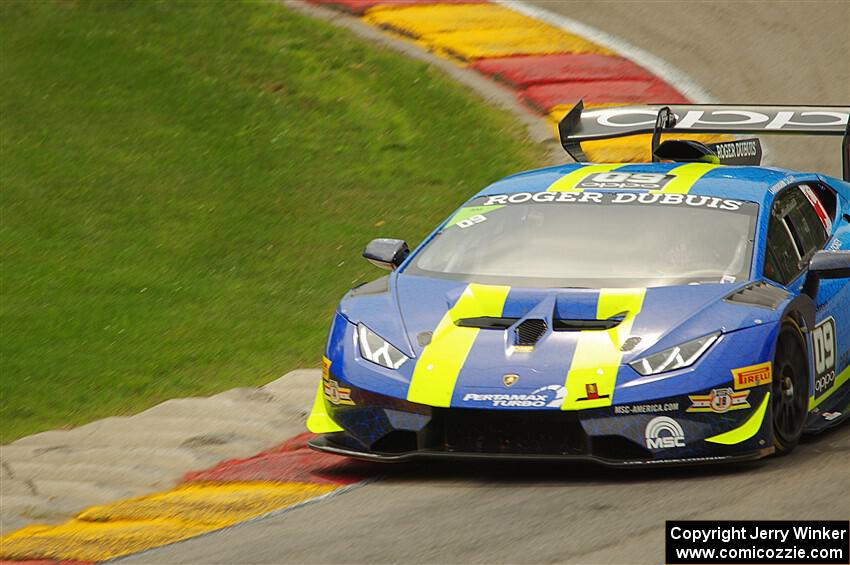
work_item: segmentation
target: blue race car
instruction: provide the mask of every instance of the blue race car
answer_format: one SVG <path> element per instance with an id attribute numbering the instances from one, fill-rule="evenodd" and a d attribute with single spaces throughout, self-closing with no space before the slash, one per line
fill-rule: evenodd
<path id="1" fill-rule="evenodd" d="M 699 463 L 750 459 L 791 451 L 803 435 L 838 424 L 850 414 L 850 139 L 846 107 L 705 106 L 619 107 L 585 111 L 580 103 L 560 122 L 561 142 L 578 163 L 521 173 L 495 182 L 468 200 L 411 253 L 402 240 L 380 239 L 370 242 L 363 256 L 392 273 L 347 292 L 332 321 L 318 392 L 307 427 L 320 435 L 310 443 L 317 450 L 372 460 L 399 461 L 417 457 L 504 457 L 590 460 L 611 465 Z M 660 137 L 668 133 L 786 133 L 843 136 L 844 180 L 759 165 L 762 148 L 757 139 L 736 139 L 714 144 Z M 653 162 L 640 164 L 586 164 L 581 142 L 651 132 Z"/>

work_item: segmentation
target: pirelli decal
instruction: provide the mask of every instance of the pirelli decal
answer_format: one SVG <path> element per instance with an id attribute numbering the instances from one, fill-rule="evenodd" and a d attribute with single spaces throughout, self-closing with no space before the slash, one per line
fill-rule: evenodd
<path id="1" fill-rule="evenodd" d="M 443 317 L 434 331 L 430 342 L 424 349 L 415 367 L 407 396 L 409 401 L 437 407 L 449 407 L 458 375 L 480 330 L 476 328 L 457 326 L 454 321 L 461 318 L 474 317 L 501 317 L 510 287 L 473 284 L 469 284 L 454 305 Z"/>
<path id="2" fill-rule="evenodd" d="M 740 368 L 732 370 L 733 380 L 733 385 L 735 390 L 742 390 L 772 383 L 772 362 L 767 362 L 759 364 Z"/>
<path id="3" fill-rule="evenodd" d="M 621 314 L 625 316 L 622 322 L 613 328 L 604 331 L 594 330 L 582 331 L 566 379 L 567 396 L 561 407 L 564 411 L 611 406 L 615 383 L 622 357 L 622 345 L 629 337 L 635 319 L 641 310 L 646 292 L 645 288 L 640 289 L 601 289 L 597 308 L 597 319 L 607 319 Z"/>

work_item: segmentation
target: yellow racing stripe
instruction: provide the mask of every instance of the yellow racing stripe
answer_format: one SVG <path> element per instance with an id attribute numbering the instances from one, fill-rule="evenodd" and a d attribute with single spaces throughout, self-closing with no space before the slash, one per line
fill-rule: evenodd
<path id="1" fill-rule="evenodd" d="M 580 192 L 584 189 L 576 189 L 575 186 L 583 179 L 589 175 L 599 173 L 611 171 L 625 165 L 621 163 L 615 164 L 605 164 L 589 165 L 581 167 L 565 175 L 550 185 L 546 190 L 552 192 Z"/>
<path id="2" fill-rule="evenodd" d="M 407 397 L 408 401 L 439 407 L 449 407 L 458 375 L 480 330 L 476 328 L 460 327 L 454 324 L 457 319 L 469 317 L 500 317 L 510 286 L 495 286 L 475 284 L 469 284 L 456 303 L 443 317 L 433 333 L 430 344 L 426 346 L 415 367 Z"/>
<path id="3" fill-rule="evenodd" d="M 718 167 L 719 165 L 703 163 L 689 163 L 672 169 L 666 174 L 675 176 L 660 192 L 665 193 L 688 194 L 697 181 L 710 171 Z"/>
<path id="4" fill-rule="evenodd" d="M 645 288 L 638 289 L 601 289 L 597 308 L 597 319 L 605 319 L 621 314 L 625 314 L 624 320 L 614 328 L 605 331 L 587 330 L 580 333 L 578 342 L 566 380 L 567 396 L 562 406 L 562 410 L 574 410 L 603 407 L 611 405 L 617 376 L 622 357 L 621 347 L 630 334 L 635 318 L 641 310 L 646 292 Z M 600 398 L 588 399 L 589 386 L 595 390 Z"/>

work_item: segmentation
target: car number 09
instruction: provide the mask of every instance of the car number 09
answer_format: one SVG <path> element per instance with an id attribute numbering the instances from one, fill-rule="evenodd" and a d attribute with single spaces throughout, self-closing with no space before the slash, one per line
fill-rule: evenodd
<path id="1" fill-rule="evenodd" d="M 479 214 L 463 220 L 457 222 L 457 224 L 460 228 L 464 229 L 479 223 L 486 221 L 486 217 Z"/>
<path id="2" fill-rule="evenodd" d="M 836 348 L 834 319 L 828 318 L 819 325 L 815 327 L 812 333 L 813 347 L 815 370 L 815 397 L 819 396 L 834 385 L 835 375 L 835 358 Z"/>

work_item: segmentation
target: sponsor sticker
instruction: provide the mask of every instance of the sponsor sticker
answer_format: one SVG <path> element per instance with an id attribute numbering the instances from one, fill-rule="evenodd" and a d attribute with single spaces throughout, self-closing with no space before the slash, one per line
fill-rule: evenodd
<path id="1" fill-rule="evenodd" d="M 329 378 L 324 381 L 324 395 L 333 405 L 355 405 L 355 402 L 351 398 L 351 389 L 346 387 L 340 387 L 337 381 Z"/>
<path id="2" fill-rule="evenodd" d="M 564 401 L 567 391 L 563 385 L 549 385 L 535 390 L 529 393 L 503 394 L 505 393 L 489 394 L 468 393 L 463 396 L 463 402 L 481 403 L 494 407 L 511 407 L 538 408 L 547 407 L 560 408 Z"/>
<path id="3" fill-rule="evenodd" d="M 833 318 L 829 317 L 816 326 L 812 332 L 813 351 L 815 371 L 814 396 L 816 400 L 834 386 L 836 379 L 836 339 L 835 322 Z"/>
<path id="4" fill-rule="evenodd" d="M 731 371 L 733 376 L 733 385 L 735 390 L 742 390 L 772 383 L 772 362 L 766 362 L 760 364 L 734 369 Z"/>
<path id="5" fill-rule="evenodd" d="M 678 402 L 670 402 L 666 403 L 645 404 L 633 405 L 619 405 L 613 407 L 614 414 L 621 415 L 659 413 L 670 412 L 679 410 L 679 406 Z"/>
<path id="6" fill-rule="evenodd" d="M 705 395 L 688 395 L 692 405 L 685 411 L 690 412 L 705 412 L 724 413 L 733 410 L 745 409 L 752 407 L 748 401 L 749 390 L 735 392 L 732 388 L 712 389 L 710 393 Z"/>
<path id="7" fill-rule="evenodd" d="M 598 385 L 595 383 L 587 383 L 585 386 L 586 393 L 586 397 L 577 398 L 576 401 L 581 401 L 594 400 L 602 398 L 609 398 L 611 395 L 600 395 L 598 389 Z"/>
<path id="8" fill-rule="evenodd" d="M 710 146 L 723 164 L 732 165 L 739 165 L 756 164 L 760 163 L 762 156 L 762 151 L 760 143 L 757 138 L 718 143 Z"/>
<path id="9" fill-rule="evenodd" d="M 645 431 L 645 435 L 646 445 L 648 449 L 665 449 L 685 447 L 685 437 L 684 432 L 680 424 L 675 420 L 666 416 L 659 416 L 652 419 L 647 425 Z"/>
<path id="10" fill-rule="evenodd" d="M 567 203 L 621 205 L 657 205 L 699 207 L 733 211 L 741 210 L 745 203 L 741 201 L 710 196 L 686 194 L 651 192 L 598 192 L 586 190 L 582 192 L 520 192 L 509 194 L 488 195 L 481 206 L 512 205 L 531 203 Z M 614 173 L 598 173 L 588 178 Z M 628 187 L 636 189 L 653 187 L 646 186 L 642 187 Z M 582 188 L 583 179 L 576 188 Z M 657 183 L 661 186 L 670 180 Z"/>
<path id="11" fill-rule="evenodd" d="M 580 181 L 574 187 L 578 189 L 645 189 L 660 190 L 675 177 L 669 174 L 647 173 L 603 172 L 589 175 Z"/>
<path id="12" fill-rule="evenodd" d="M 328 359 L 323 357 L 322 362 L 323 393 L 326 399 L 334 405 L 355 405 L 355 403 L 351 398 L 351 389 L 346 387 L 340 387 L 338 381 L 331 378 L 329 370 L 331 363 Z"/>

